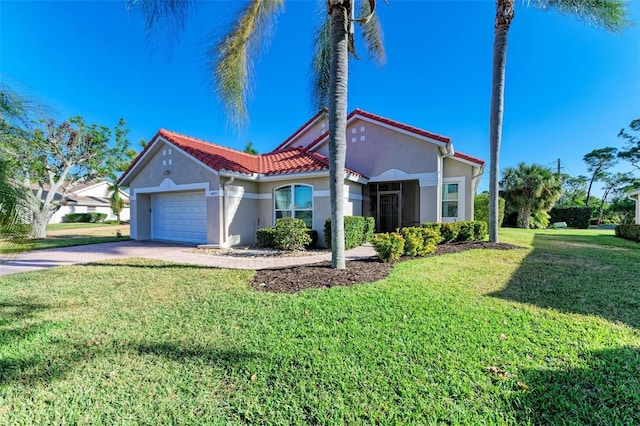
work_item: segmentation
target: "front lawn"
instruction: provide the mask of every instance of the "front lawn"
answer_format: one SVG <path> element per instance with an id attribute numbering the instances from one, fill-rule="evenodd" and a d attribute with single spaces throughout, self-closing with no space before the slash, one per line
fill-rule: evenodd
<path id="1" fill-rule="evenodd" d="M 501 241 L 528 246 L 526 250 L 477 250 L 398 263 L 387 279 L 371 284 L 308 291 L 292 295 L 254 292 L 247 283 L 253 272 L 210 269 L 135 259 L 66 267 L 2 277 L 0 285 L 0 424 L 212 424 L 229 423 L 306 424 L 541 424 L 554 423 L 595 424 L 640 423 L 640 251 L 637 243 L 615 238 L 609 231 L 542 231 L 504 230 Z"/>

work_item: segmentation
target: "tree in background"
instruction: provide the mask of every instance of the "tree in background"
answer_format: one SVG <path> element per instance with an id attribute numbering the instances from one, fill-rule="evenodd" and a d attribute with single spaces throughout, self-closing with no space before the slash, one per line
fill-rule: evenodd
<path id="1" fill-rule="evenodd" d="M 314 96 L 327 102 L 329 122 L 329 163 L 332 233 L 332 268 L 345 269 L 343 200 L 346 148 L 346 117 L 348 69 L 348 52 L 355 55 L 353 23 L 358 21 L 363 32 L 363 39 L 376 58 L 384 58 L 379 24 L 374 14 L 376 0 L 360 1 L 362 18 L 354 19 L 355 0 L 327 0 L 326 5 L 329 19 L 325 20 L 317 39 L 316 54 L 321 53 L 313 59 L 312 69 L 317 77 L 314 81 Z M 240 128 L 247 120 L 247 99 L 251 88 L 254 57 L 260 52 L 261 45 L 270 36 L 273 22 L 283 8 L 284 0 L 249 0 L 228 33 L 210 49 L 212 77 L 218 95 L 223 103 L 230 121 Z M 195 11 L 196 3 L 189 1 L 133 0 L 128 5 L 140 8 L 146 18 L 147 32 L 152 33 L 162 21 L 168 21 L 168 28 L 183 30 L 186 18 Z"/>
<path id="2" fill-rule="evenodd" d="M 605 206 L 608 197 L 611 192 L 617 190 L 615 189 L 628 188 L 634 181 L 633 176 L 629 173 L 617 173 L 613 174 L 604 172 L 600 180 L 605 184 L 602 188 L 603 193 L 598 211 L 597 222 L 598 224 L 602 223 Z"/>
<path id="3" fill-rule="evenodd" d="M 618 157 L 626 161 L 630 162 L 632 166 L 640 170 L 640 119 L 636 119 L 631 122 L 629 126 L 629 133 L 623 128 L 617 136 L 626 140 L 627 144 L 624 150 L 622 150 L 618 153 Z M 636 132 L 638 134 L 631 134 L 630 131 Z"/>
<path id="4" fill-rule="evenodd" d="M 496 14 L 494 30 L 493 64 L 490 118 L 490 212 L 489 240 L 493 242 L 498 242 L 498 222 L 499 168 L 499 155 L 501 142 L 504 105 L 504 97 L 506 58 L 508 31 L 515 14 L 514 7 L 514 0 L 496 0 Z M 569 14 L 610 31 L 620 31 L 627 23 L 627 13 L 624 0 L 533 0 L 526 3 L 543 10 L 551 9 L 563 13 Z"/>
<path id="5" fill-rule="evenodd" d="M 587 165 L 587 170 L 591 175 L 588 186 L 585 204 L 589 207 L 592 187 L 595 181 L 600 181 L 609 168 L 613 167 L 618 161 L 616 156 L 617 154 L 617 149 L 612 147 L 604 147 L 606 148 L 596 149 L 585 155 L 583 159 Z"/>
<path id="6" fill-rule="evenodd" d="M 557 203 L 557 206 L 564 207 L 571 207 L 584 206 L 586 197 L 588 177 L 582 175 L 574 177 L 564 174 L 562 177 L 562 194 Z"/>
<path id="7" fill-rule="evenodd" d="M 489 218 L 489 192 L 485 192 L 476 195 L 474 199 L 474 220 L 479 221 L 485 221 L 488 226 Z M 505 199 L 501 197 L 499 199 L 499 206 L 498 225 L 501 226 L 504 218 L 505 206 Z"/>
<path id="8" fill-rule="evenodd" d="M 25 196 L 26 208 L 23 214 L 32 227 L 30 234 L 31 238 L 46 238 L 46 226 L 51 217 L 59 208 L 62 201 L 73 186 L 98 178 L 106 177 L 123 164 L 131 153 L 126 137 L 125 122 L 121 119 L 115 129 L 116 139 L 111 141 L 111 131 L 106 127 L 94 124 L 88 126 L 81 117 L 74 117 L 67 122 L 57 123 L 52 119 L 41 123 L 27 138 L 13 139 L 8 143 L 0 145 L 0 155 L 7 159 L 15 173 L 15 185 Z"/>
<path id="9" fill-rule="evenodd" d="M 243 152 L 253 155 L 257 155 L 259 154 L 257 150 L 255 149 L 252 141 L 248 141 L 244 148 Z"/>
<path id="10" fill-rule="evenodd" d="M 529 229 L 533 218 L 542 222 L 542 216 L 555 204 L 561 193 L 561 182 L 557 175 L 547 168 L 536 164 L 528 165 L 521 162 L 516 168 L 512 167 L 505 169 L 501 184 L 506 202 L 506 209 L 516 211 L 518 215 L 518 226 L 525 229 Z"/>

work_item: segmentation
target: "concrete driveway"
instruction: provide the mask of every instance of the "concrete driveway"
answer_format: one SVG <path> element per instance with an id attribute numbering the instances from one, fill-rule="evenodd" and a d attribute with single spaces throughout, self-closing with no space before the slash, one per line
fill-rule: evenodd
<path id="1" fill-rule="evenodd" d="M 136 257 L 213 267 L 253 270 L 284 267 L 315 263 L 330 260 L 330 253 L 323 253 L 315 255 L 310 255 L 283 257 L 261 257 L 253 258 L 211 255 L 195 253 L 192 246 L 152 241 L 126 241 L 78 246 L 63 248 L 36 250 L 12 256 L 4 259 L 5 263 L 0 263 L 0 276 L 43 269 L 58 266 L 96 262 L 111 259 Z M 375 256 L 375 252 L 371 246 L 362 246 L 345 252 L 346 260 L 353 260 Z"/>

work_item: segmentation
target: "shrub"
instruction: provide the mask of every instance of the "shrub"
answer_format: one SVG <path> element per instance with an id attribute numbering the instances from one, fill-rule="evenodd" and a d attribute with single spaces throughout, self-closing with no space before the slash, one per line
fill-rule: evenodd
<path id="1" fill-rule="evenodd" d="M 256 242 L 257 246 L 261 247 L 270 248 L 276 248 L 275 237 L 275 227 L 268 227 L 266 228 L 261 228 L 257 230 L 256 237 Z"/>
<path id="2" fill-rule="evenodd" d="M 440 233 L 443 239 L 443 243 L 447 243 L 456 241 L 460 228 L 459 222 L 452 223 L 440 223 Z"/>
<path id="3" fill-rule="evenodd" d="M 394 262 L 400 259 L 401 255 L 404 251 L 405 242 L 401 234 L 395 233 L 384 233 L 382 234 L 375 234 L 372 239 L 373 246 L 380 260 L 384 262 Z"/>
<path id="4" fill-rule="evenodd" d="M 310 242 L 309 244 L 304 247 L 306 248 L 317 247 L 317 244 L 319 237 L 317 230 L 307 229 L 307 234 L 310 238 Z"/>
<path id="5" fill-rule="evenodd" d="M 106 218 L 108 214 L 102 213 L 90 212 L 92 213 L 69 213 L 64 216 L 64 221 L 68 223 L 99 223 L 103 222 Z"/>
<path id="6" fill-rule="evenodd" d="M 592 213 L 592 207 L 557 207 L 550 210 L 550 223 L 559 222 L 565 222 L 569 228 L 587 229 L 589 226 Z"/>
<path id="7" fill-rule="evenodd" d="M 308 230 L 304 221 L 301 219 L 287 217 L 276 219 L 274 242 L 276 247 L 285 250 L 289 250 L 293 251 L 304 250 L 306 246 L 311 243 L 311 238 L 307 232 Z"/>
<path id="8" fill-rule="evenodd" d="M 474 201 L 474 219 L 478 221 L 486 222 L 488 227 L 489 217 L 489 193 L 483 193 L 475 196 Z M 498 199 L 499 208 L 498 209 L 498 226 L 502 225 L 504 219 L 505 209 L 505 202 L 504 198 L 500 197 Z"/>
<path id="9" fill-rule="evenodd" d="M 482 221 L 475 221 L 473 222 L 474 230 L 474 239 L 478 241 L 480 241 L 485 240 L 488 236 L 488 225 L 486 222 Z"/>
<path id="10" fill-rule="evenodd" d="M 633 241 L 640 242 L 640 225 L 630 224 L 624 225 L 617 225 L 615 228 L 615 233 L 616 237 L 618 237 Z"/>
<path id="11" fill-rule="evenodd" d="M 404 254 L 410 256 L 425 256 L 434 253 L 436 249 L 436 246 L 442 239 L 438 232 L 433 229 L 418 227 L 406 227 L 408 228 L 403 228 L 401 232 L 405 242 Z"/>
<path id="12" fill-rule="evenodd" d="M 349 249 L 360 246 L 362 244 L 370 240 L 375 230 L 375 222 L 373 218 L 358 216 L 344 216 L 345 249 Z M 326 219 L 324 229 L 324 239 L 325 245 L 329 248 L 331 248 L 331 218 Z"/>
<path id="13" fill-rule="evenodd" d="M 472 241 L 475 239 L 474 226 L 474 222 L 468 221 L 458 222 L 458 234 L 455 241 Z"/>

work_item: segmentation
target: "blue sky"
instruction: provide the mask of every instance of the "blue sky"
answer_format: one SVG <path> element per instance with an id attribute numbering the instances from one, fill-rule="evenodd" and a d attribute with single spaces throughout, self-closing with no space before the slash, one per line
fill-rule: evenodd
<path id="1" fill-rule="evenodd" d="M 240 135 L 227 126 L 222 107 L 212 91 L 205 59 L 208 44 L 233 18 L 239 3 L 228 1 L 205 1 L 179 40 L 171 46 L 162 32 L 148 42 L 142 17 L 117 1 L 0 1 L 0 73 L 2 81 L 49 106 L 59 120 L 80 114 L 88 121 L 113 127 L 121 116 L 127 120 L 133 146 L 141 138 L 149 139 L 162 127 L 241 150 L 250 139 L 261 153 L 271 150 L 316 112 L 311 107 L 308 73 L 314 29 L 322 14 L 322 1 L 287 1 L 285 11 L 279 16 L 272 39 L 257 62 L 249 127 Z M 565 172 L 575 175 L 587 173 L 581 157 L 589 151 L 606 146 L 623 146 L 618 131 L 640 116 L 640 28 L 637 24 L 615 35 L 570 17 L 528 8 L 519 1 L 509 36 L 504 130 L 500 169 L 525 161 L 553 167 L 560 157 Z M 414 1 L 392 0 L 378 5 L 388 59 L 383 68 L 368 60 L 362 42 L 357 45 L 363 59 L 350 62 L 348 110 L 358 108 L 453 138 L 456 150 L 488 160 L 488 133 L 494 14 L 494 1 Z M 640 1 L 630 2 L 631 20 L 640 23 Z M 479 190 L 488 189 L 488 172 L 484 175 Z M 619 165 L 620 172 L 632 169 L 625 164 Z"/>

